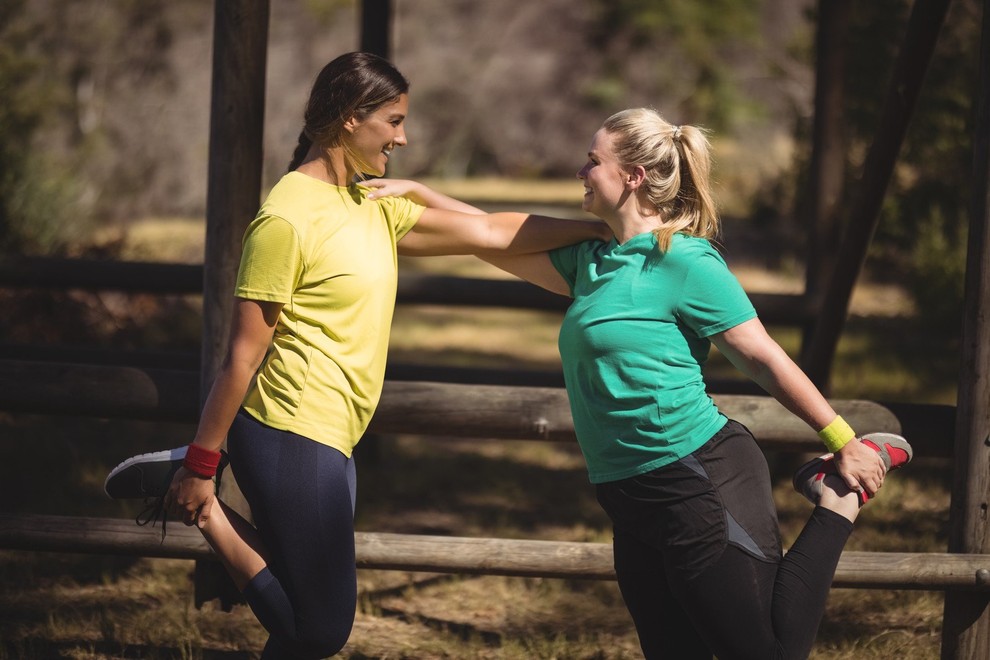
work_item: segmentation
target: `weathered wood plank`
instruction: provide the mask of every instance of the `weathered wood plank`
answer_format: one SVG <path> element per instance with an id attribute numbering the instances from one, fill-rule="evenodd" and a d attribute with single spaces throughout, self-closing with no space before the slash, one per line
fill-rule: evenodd
<path id="1" fill-rule="evenodd" d="M 401 433 L 484 438 L 574 441 L 574 430 L 566 391 L 562 388 L 498 386 L 406 381 L 386 381 L 381 401 L 369 431 L 373 433 Z M 74 365 L 0 359 L 0 409 L 27 412 L 195 422 L 199 413 L 199 387 L 195 373 L 174 370 L 117 366 Z M 713 395 L 713 399 L 725 414 L 744 423 L 767 448 L 817 452 L 822 447 L 815 433 L 770 397 L 745 395 Z M 833 407 L 857 430 L 901 432 L 898 417 L 878 403 L 855 400 L 832 400 Z"/>
<path id="2" fill-rule="evenodd" d="M 358 568 L 532 577 L 615 579 L 611 544 L 509 539 L 456 537 L 359 532 L 355 536 Z M 88 553 L 204 560 L 216 558 L 197 530 L 172 523 L 163 543 L 159 528 L 138 527 L 132 521 L 119 519 L 0 514 L 0 547 L 14 550 Z M 895 553 L 846 551 L 840 559 L 833 586 L 878 589 L 901 589 L 990 591 L 990 555 Z"/>

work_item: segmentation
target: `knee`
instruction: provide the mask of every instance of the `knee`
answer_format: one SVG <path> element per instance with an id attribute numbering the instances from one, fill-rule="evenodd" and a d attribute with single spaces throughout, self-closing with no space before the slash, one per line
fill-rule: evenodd
<path id="1" fill-rule="evenodd" d="M 320 659 L 335 655 L 342 650 L 349 638 L 352 626 L 352 620 L 314 626 L 306 630 L 301 630 L 293 645 L 295 651 L 300 657 Z"/>

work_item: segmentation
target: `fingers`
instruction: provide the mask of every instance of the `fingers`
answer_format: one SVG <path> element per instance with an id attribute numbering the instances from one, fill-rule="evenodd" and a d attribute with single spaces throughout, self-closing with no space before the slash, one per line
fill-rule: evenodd
<path id="1" fill-rule="evenodd" d="M 195 498 L 183 498 L 175 496 L 171 492 L 166 495 L 163 503 L 165 510 L 170 518 L 182 521 L 184 525 L 203 527 L 208 519 L 212 505 L 212 501 Z"/>
<path id="2" fill-rule="evenodd" d="M 214 502 L 214 498 L 212 498 L 207 501 L 197 510 L 196 515 L 195 524 L 201 529 L 203 529 L 209 519 L 212 508 Z"/>
<path id="3" fill-rule="evenodd" d="M 368 199 L 374 199 L 388 196 L 391 194 L 388 188 L 389 180 L 376 178 L 362 181 L 362 185 L 375 189 L 365 194 Z"/>
<path id="4" fill-rule="evenodd" d="M 852 475 L 848 476 L 845 480 L 848 487 L 855 492 L 860 493 L 864 491 L 869 497 L 873 497 L 882 486 L 884 479 L 884 475 L 882 470 L 877 472 L 864 474 L 862 477 Z"/>

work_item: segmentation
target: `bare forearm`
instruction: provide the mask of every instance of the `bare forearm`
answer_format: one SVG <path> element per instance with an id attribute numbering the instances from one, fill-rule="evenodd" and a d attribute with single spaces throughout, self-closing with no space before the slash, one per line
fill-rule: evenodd
<path id="1" fill-rule="evenodd" d="M 572 220 L 516 213 L 495 213 L 488 216 L 490 231 L 487 246 L 477 251 L 478 256 L 483 256 L 487 253 L 500 253 L 514 255 L 538 253 L 590 240 L 608 240 L 612 236 L 604 223 L 597 221 Z"/>
<path id="2" fill-rule="evenodd" d="M 439 192 L 425 185 L 418 185 L 410 190 L 408 198 L 416 203 L 429 208 L 434 208 L 447 210 L 474 215 L 483 215 L 485 212 L 465 202 L 461 201 Z"/>
<path id="3" fill-rule="evenodd" d="M 733 365 L 816 431 L 821 430 L 835 418 L 835 412 L 818 389 L 788 355 L 768 334 L 757 317 L 716 335 L 711 339 Z"/>
<path id="4" fill-rule="evenodd" d="M 220 448 L 249 388 L 255 373 L 255 368 L 240 361 L 229 360 L 224 363 L 215 380 L 203 409 L 195 437 L 194 443 L 212 451 Z"/>
<path id="5" fill-rule="evenodd" d="M 785 407 L 817 432 L 829 424 L 836 416 L 834 409 L 801 369 L 781 350 L 780 354 L 758 368 L 751 376 L 753 380 Z"/>

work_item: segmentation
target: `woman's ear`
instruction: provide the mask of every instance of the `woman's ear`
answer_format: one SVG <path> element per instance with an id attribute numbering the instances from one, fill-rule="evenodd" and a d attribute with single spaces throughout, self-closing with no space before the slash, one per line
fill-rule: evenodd
<path id="1" fill-rule="evenodd" d="M 636 165 L 626 174 L 626 187 L 630 190 L 636 190 L 642 185 L 645 180 L 646 175 L 645 168 L 640 165 Z"/>
<path id="2" fill-rule="evenodd" d="M 344 130 L 348 131 L 349 133 L 353 133 L 356 129 L 362 122 L 352 115 L 344 121 L 343 126 Z"/>

